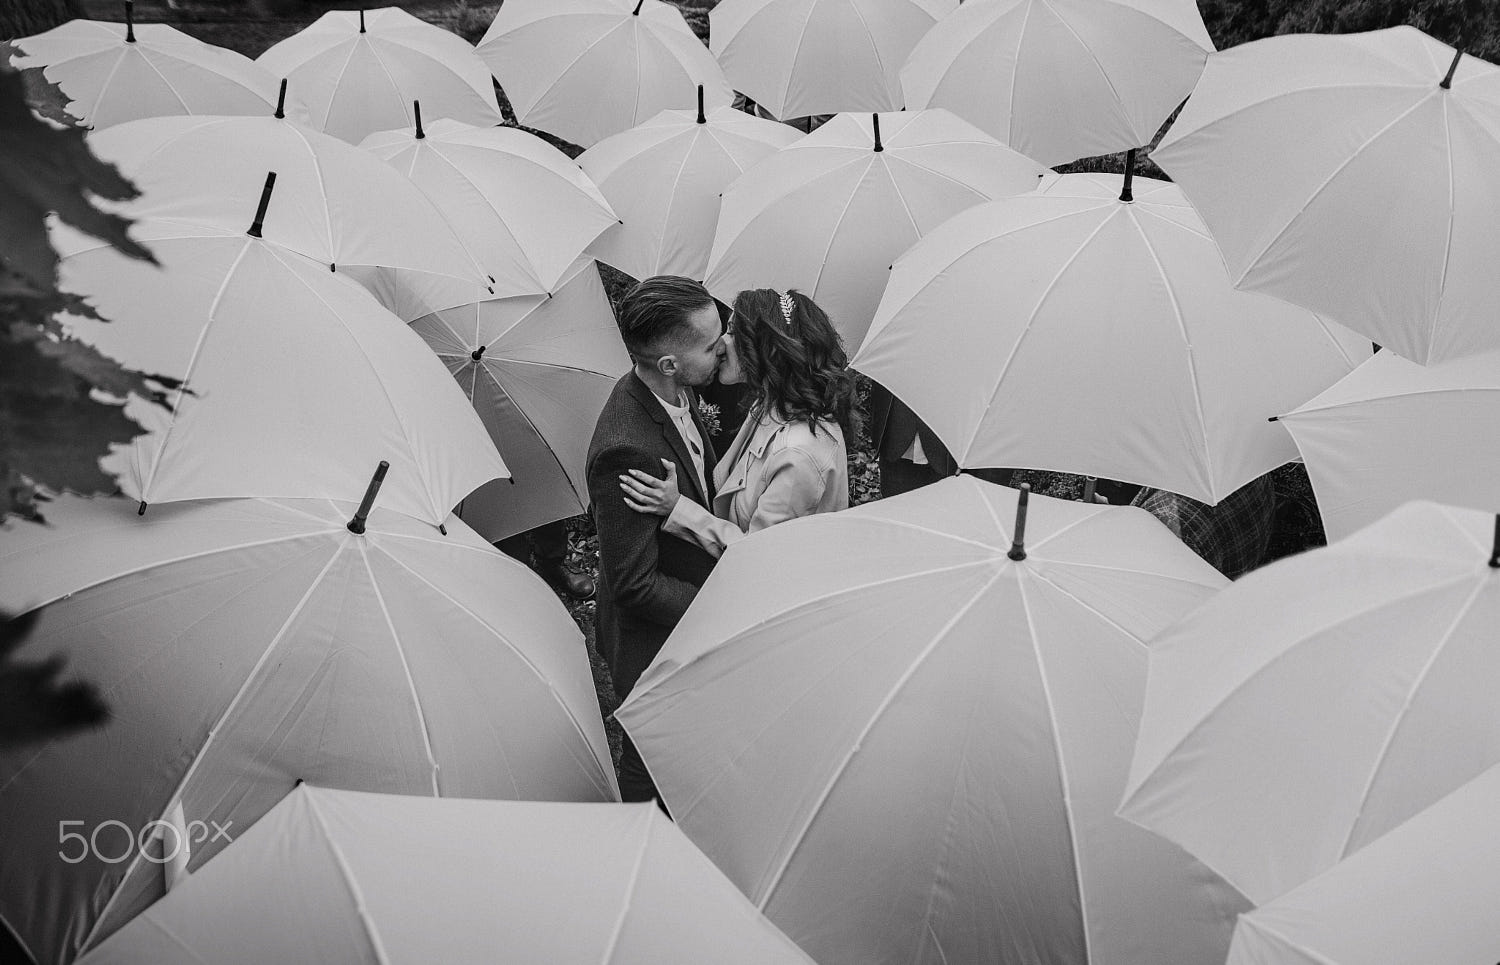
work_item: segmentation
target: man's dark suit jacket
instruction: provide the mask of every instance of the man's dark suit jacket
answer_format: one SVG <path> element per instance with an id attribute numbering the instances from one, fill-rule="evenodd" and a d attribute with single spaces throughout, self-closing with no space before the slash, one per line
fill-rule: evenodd
<path id="1" fill-rule="evenodd" d="M 933 432 L 903 403 L 884 387 L 872 380 L 870 396 L 871 437 L 879 459 L 892 460 L 901 458 L 912 445 L 913 440 L 920 436 L 925 457 L 933 472 L 940 476 L 948 476 L 957 472 L 956 463 L 946 448 Z"/>
<path id="2" fill-rule="evenodd" d="M 711 508 L 712 493 L 704 493 L 697 483 L 691 456 L 675 424 L 652 392 L 633 371 L 618 382 L 599 417 L 588 453 L 587 477 L 591 508 L 599 540 L 596 634 L 597 648 L 609 664 L 617 695 L 622 701 L 662 646 L 717 561 L 694 544 L 661 531 L 662 517 L 637 512 L 626 506 L 618 477 L 634 468 L 661 479 L 665 473 L 661 458 L 676 463 L 680 496 Z M 704 465 L 710 487 L 716 458 L 695 406 L 690 410 L 705 444 Z"/>

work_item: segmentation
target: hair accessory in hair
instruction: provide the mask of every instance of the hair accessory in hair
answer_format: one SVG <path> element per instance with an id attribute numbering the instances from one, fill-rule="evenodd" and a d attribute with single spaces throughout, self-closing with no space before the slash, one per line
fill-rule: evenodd
<path id="1" fill-rule="evenodd" d="M 790 331 L 792 324 L 792 316 L 794 308 L 793 294 L 790 291 L 779 294 L 781 312 L 788 330 Z"/>

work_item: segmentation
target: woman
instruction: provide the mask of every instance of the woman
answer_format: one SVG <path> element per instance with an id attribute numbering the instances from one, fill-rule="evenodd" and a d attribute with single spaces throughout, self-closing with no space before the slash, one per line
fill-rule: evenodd
<path id="1" fill-rule="evenodd" d="M 664 460 L 667 476 L 660 480 L 636 469 L 620 477 L 626 503 L 637 511 L 666 517 L 662 527 L 671 534 L 696 543 L 714 556 L 745 535 L 791 518 L 847 508 L 848 500 L 846 433 L 853 434 L 854 377 L 847 369 L 847 357 L 828 318 L 814 302 L 799 292 L 758 289 L 739 293 L 724 337 L 726 356 L 717 376 L 722 384 L 748 383 L 751 409 L 736 438 L 713 472 L 716 495 L 712 513 L 691 500 L 679 499 L 675 465 Z"/>

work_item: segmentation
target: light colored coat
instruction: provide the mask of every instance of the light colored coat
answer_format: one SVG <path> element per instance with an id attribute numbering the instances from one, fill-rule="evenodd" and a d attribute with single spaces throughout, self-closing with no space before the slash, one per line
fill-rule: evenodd
<path id="1" fill-rule="evenodd" d="M 789 519 L 848 508 L 847 450 L 842 431 L 836 422 L 819 420 L 812 429 L 803 421 L 788 423 L 766 412 L 748 419 L 713 472 L 716 492 L 712 513 L 689 499 L 680 499 L 663 524 L 664 531 L 695 543 L 717 558 L 732 543 L 751 533 Z"/>

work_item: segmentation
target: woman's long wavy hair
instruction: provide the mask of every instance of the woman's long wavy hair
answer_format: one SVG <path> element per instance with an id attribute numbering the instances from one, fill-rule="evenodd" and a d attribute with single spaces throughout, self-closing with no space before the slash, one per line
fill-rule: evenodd
<path id="1" fill-rule="evenodd" d="M 825 313 L 807 295 L 791 290 L 792 308 L 790 324 L 782 313 L 779 291 L 769 289 L 743 290 L 735 299 L 732 318 L 733 335 L 744 377 L 755 401 L 788 422 L 805 421 L 811 429 L 819 418 L 838 422 L 848 445 L 853 445 L 858 427 L 855 376 L 848 368 L 848 359 L 840 338 Z"/>

